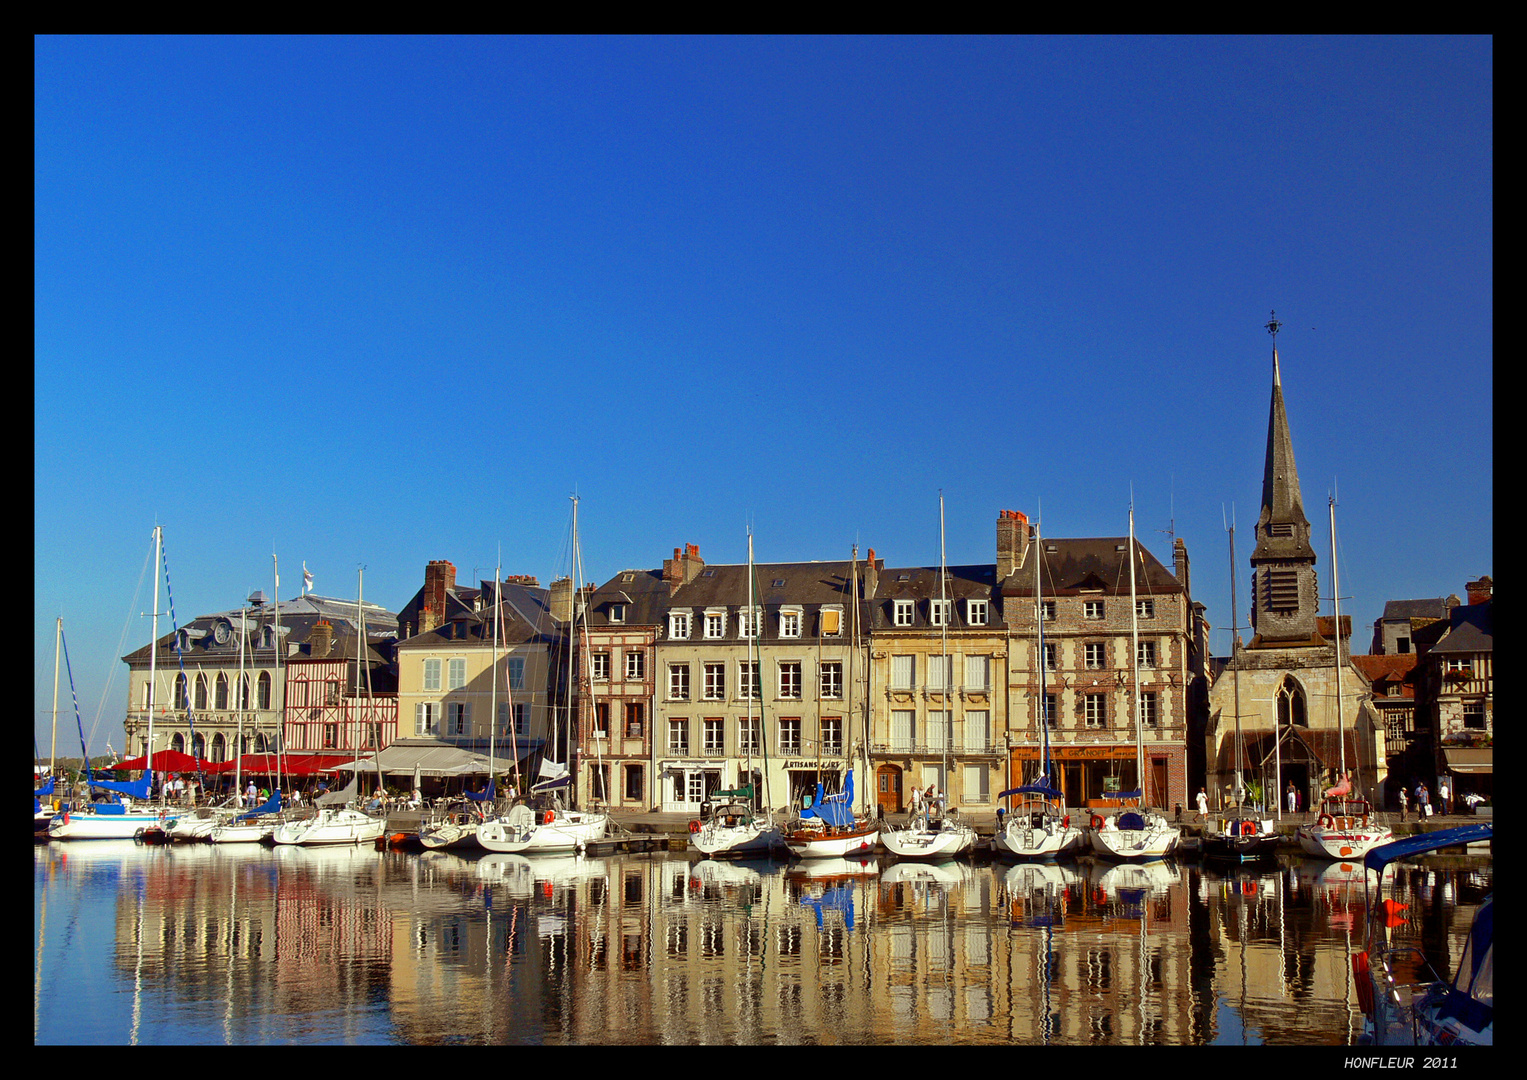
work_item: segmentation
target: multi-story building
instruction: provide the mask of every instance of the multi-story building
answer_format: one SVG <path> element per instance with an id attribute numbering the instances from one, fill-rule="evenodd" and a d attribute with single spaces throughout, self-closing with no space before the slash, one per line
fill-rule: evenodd
<path id="1" fill-rule="evenodd" d="M 397 736 L 397 702 L 395 669 L 392 664 L 392 651 L 396 643 L 395 620 L 390 623 L 388 636 L 380 640 L 374 639 L 368 626 L 364 648 L 356 634 L 338 634 L 326 618 L 315 623 L 306 641 L 298 645 L 286 664 L 283 732 L 286 751 L 291 754 L 370 754 L 390 744 Z"/>
<path id="2" fill-rule="evenodd" d="M 427 564 L 424 585 L 398 616 L 407 636 L 397 644 L 398 710 L 401 742 L 421 747 L 439 743 L 493 757 L 495 772 L 519 777 L 522 792 L 533 778 L 554 723 L 553 711 L 563 632 L 550 615 L 548 590 L 539 589 L 533 577 L 515 576 L 500 582 L 481 582 L 477 588 L 456 586 L 456 567 L 439 559 Z"/>
<path id="3" fill-rule="evenodd" d="M 1467 583 L 1468 603 L 1450 609 L 1447 629 L 1420 659 L 1420 700 L 1417 707 L 1430 730 L 1435 751 L 1429 783 L 1435 791 L 1436 778 L 1444 773 L 1452 774 L 1454 792 L 1471 792 L 1489 796 L 1493 793 L 1493 584 L 1488 575 Z"/>
<path id="4" fill-rule="evenodd" d="M 313 639 L 347 641 L 348 659 L 329 661 L 351 673 L 328 672 L 321 681 L 338 683 L 337 701 L 353 683 L 354 645 L 360 612 L 356 601 L 307 594 L 274 605 L 259 591 L 238 609 L 200 616 L 159 639 L 152 662 L 155 751 L 167 748 L 196 754 L 210 763 L 228 761 L 238 754 L 271 752 L 291 746 L 291 732 L 283 733 L 291 663 L 297 662 L 304 681 L 314 674 L 301 662 L 310 657 Z M 146 751 L 147 711 L 149 705 L 150 645 L 123 657 L 129 668 L 129 705 L 124 725 L 129 753 Z M 374 692 L 385 693 L 391 689 L 389 655 L 397 633 L 397 615 L 368 602 L 364 612 Z"/>

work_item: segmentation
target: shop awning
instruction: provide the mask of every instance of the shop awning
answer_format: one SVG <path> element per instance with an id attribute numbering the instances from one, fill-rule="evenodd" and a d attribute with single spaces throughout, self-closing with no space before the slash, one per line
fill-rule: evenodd
<path id="1" fill-rule="evenodd" d="M 1493 774 L 1493 747 L 1451 747 L 1443 746 L 1443 751 L 1449 771 L 1456 774 Z"/>
<path id="2" fill-rule="evenodd" d="M 400 740 L 384 748 L 379 755 L 356 760 L 341 767 L 348 771 L 375 772 L 379 769 L 384 774 L 418 774 L 422 776 L 442 777 L 472 775 L 487 775 L 490 770 L 488 753 L 430 740 Z M 496 751 L 493 758 L 493 771 L 502 772 L 513 768 L 513 760 L 508 753 Z M 522 761 L 527 752 L 525 746 L 518 746 Z"/>

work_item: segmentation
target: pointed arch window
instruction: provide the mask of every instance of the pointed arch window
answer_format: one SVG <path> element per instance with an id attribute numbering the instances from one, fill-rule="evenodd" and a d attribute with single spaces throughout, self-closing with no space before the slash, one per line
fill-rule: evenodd
<path id="1" fill-rule="evenodd" d="M 1276 700 L 1279 728 L 1291 726 L 1308 727 L 1307 704 L 1304 689 L 1292 676 L 1285 676 L 1277 691 Z"/>

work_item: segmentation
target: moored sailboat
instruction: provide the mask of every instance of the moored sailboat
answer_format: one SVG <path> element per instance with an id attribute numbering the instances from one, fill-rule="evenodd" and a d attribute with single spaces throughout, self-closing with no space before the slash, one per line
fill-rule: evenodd
<path id="1" fill-rule="evenodd" d="M 830 858 L 873 853 L 880 836 L 880 827 L 874 820 L 857 820 L 852 810 L 854 789 L 853 768 L 846 771 L 843 791 L 825 797 L 822 783 L 818 781 L 813 805 L 802 810 L 797 827 L 785 833 L 785 843 L 792 856 L 798 858 Z"/>

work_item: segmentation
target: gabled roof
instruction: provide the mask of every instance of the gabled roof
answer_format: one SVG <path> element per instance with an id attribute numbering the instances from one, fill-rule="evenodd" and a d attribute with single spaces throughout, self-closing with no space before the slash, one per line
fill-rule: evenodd
<path id="1" fill-rule="evenodd" d="M 1414 679 L 1418 657 L 1413 653 L 1403 654 L 1367 654 L 1350 656 L 1349 660 L 1372 687 L 1382 682 L 1397 684 L 1401 687 L 1401 696 L 1414 696 Z"/>
<path id="2" fill-rule="evenodd" d="M 941 593 L 939 567 L 887 568 L 879 572 L 876 596 L 868 602 L 867 627 L 873 631 L 934 628 L 929 602 L 938 600 L 942 596 L 950 601 L 950 629 L 986 629 L 1005 625 L 1001 610 L 1001 595 L 995 579 L 995 563 L 945 567 L 946 577 Z M 968 606 L 958 601 L 975 599 L 988 601 L 987 623 L 973 625 L 968 623 Z M 899 601 L 913 601 L 911 625 L 895 623 L 895 602 Z"/>
<path id="3" fill-rule="evenodd" d="M 1130 568 L 1127 560 L 1128 536 L 1066 539 L 1043 538 L 1040 542 L 1041 593 L 1045 596 L 1072 596 L 1101 589 L 1105 595 L 1128 595 L 1130 588 Z M 1184 590 L 1174 575 L 1136 537 L 1135 546 L 1139 556 L 1135 569 L 1135 588 L 1137 597 L 1143 599 L 1154 595 L 1179 594 Z M 1000 587 L 1003 596 L 1032 596 L 1034 573 L 1031 566 L 1016 570 Z"/>
<path id="4" fill-rule="evenodd" d="M 623 570 L 590 593 L 588 615 L 590 627 L 664 625 L 671 609 L 703 610 L 716 607 L 745 608 L 749 601 L 748 564 L 706 564 L 698 574 L 670 594 L 661 570 Z M 785 606 L 799 606 L 808 615 L 828 606 L 847 608 L 852 603 L 852 561 L 832 562 L 754 563 L 752 600 L 756 605 L 770 610 Z M 610 606 L 617 603 L 626 606 L 621 623 L 610 623 Z M 858 563 L 862 592 L 865 563 Z"/>
<path id="5" fill-rule="evenodd" d="M 1386 602 L 1381 619 L 1385 621 L 1407 621 L 1413 618 L 1426 618 L 1433 619 L 1446 618 L 1451 607 L 1457 604 L 1457 597 L 1437 598 L 1394 600 Z"/>
<path id="6" fill-rule="evenodd" d="M 1459 606 L 1451 610 L 1449 629 L 1431 650 L 1431 654 L 1468 654 L 1493 651 L 1493 638 L 1491 614 L 1492 600 L 1481 604 Z"/>

